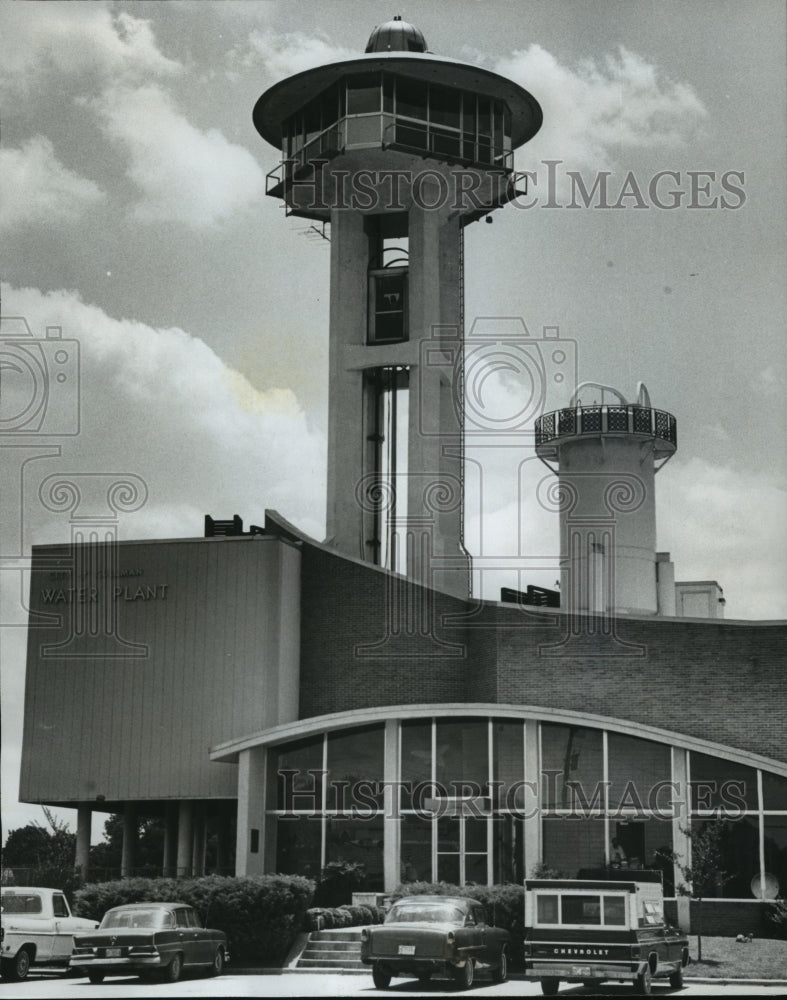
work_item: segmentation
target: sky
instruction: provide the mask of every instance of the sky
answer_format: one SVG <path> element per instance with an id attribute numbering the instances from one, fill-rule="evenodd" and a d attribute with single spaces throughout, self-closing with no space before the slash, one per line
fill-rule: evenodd
<path id="1" fill-rule="evenodd" d="M 327 419 L 328 243 L 265 194 L 265 177 L 280 157 L 252 128 L 252 107 L 266 87 L 302 69 L 362 53 L 372 27 L 399 13 L 422 29 L 432 52 L 499 71 L 529 89 L 545 111 L 541 132 L 517 152 L 516 169 L 530 172 L 527 203 L 496 212 L 493 226 L 477 224 L 466 230 L 466 330 L 481 316 L 521 317 L 532 334 L 557 326 L 576 360 L 577 379 L 614 385 L 630 400 L 642 379 L 654 405 L 677 416 L 679 450 L 657 478 L 658 549 L 671 552 L 678 580 L 718 580 L 725 592 L 727 619 L 787 618 L 784 383 L 787 251 L 786 25 L 783 2 L 615 0 L 455 0 L 451 3 L 325 0 L 168 1 L 157 3 L 6 2 L 0 6 L 2 123 L 0 154 L 3 325 L 0 532 L 3 834 L 30 821 L 44 821 L 39 807 L 17 802 L 24 688 L 26 567 L 32 545 L 70 539 L 70 512 L 45 506 L 38 489 L 52 474 L 135 475 L 144 485 L 144 502 L 116 519 L 120 539 L 201 536 L 204 513 L 259 523 L 271 507 L 318 540 L 324 537 Z M 466 543 L 477 555 L 555 555 L 556 518 L 517 494 L 522 454 L 469 454 Z M 67 378 L 52 387 L 34 436 L 12 432 L 26 383 L 8 358 L 30 334 L 47 373 L 64 364 Z M 482 597 L 525 582 L 500 571 L 475 580 Z M 576 197 L 578 177 L 589 192 L 599 176 L 606 178 L 606 206 Z M 517 383 L 500 379 L 497 391 L 516 395 Z M 62 344 L 46 334 L 59 326 Z"/>

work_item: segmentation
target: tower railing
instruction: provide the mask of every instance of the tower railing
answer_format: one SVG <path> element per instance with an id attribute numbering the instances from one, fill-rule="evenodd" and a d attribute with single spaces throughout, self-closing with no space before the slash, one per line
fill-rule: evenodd
<path id="1" fill-rule="evenodd" d="M 677 433 L 676 418 L 668 412 L 632 404 L 626 405 L 606 405 L 586 407 L 564 408 L 544 414 L 535 421 L 535 439 L 536 447 L 554 442 L 562 438 L 576 437 L 588 434 L 602 434 L 641 435 L 660 440 L 677 448 Z"/>

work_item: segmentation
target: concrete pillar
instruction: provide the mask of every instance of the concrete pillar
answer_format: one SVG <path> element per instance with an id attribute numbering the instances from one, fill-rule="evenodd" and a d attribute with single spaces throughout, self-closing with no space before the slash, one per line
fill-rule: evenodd
<path id="1" fill-rule="evenodd" d="M 89 857 L 92 822 L 92 810 L 89 804 L 78 805 L 77 814 L 77 828 L 75 858 L 75 868 L 80 871 L 83 879 L 87 877 L 89 869 Z"/>
<path id="2" fill-rule="evenodd" d="M 238 808 L 236 854 L 236 872 L 238 876 L 263 874 L 266 854 L 265 835 L 265 749 L 254 747 L 240 752 L 238 764 Z"/>
<path id="3" fill-rule="evenodd" d="M 529 877 L 534 868 L 542 861 L 542 820 L 538 724 L 537 720 L 525 720 L 524 783 L 524 866 L 525 878 Z"/>
<path id="4" fill-rule="evenodd" d="M 121 878 L 131 877 L 133 873 L 138 833 L 138 820 L 136 808 L 131 803 L 126 803 L 123 815 L 123 832 L 121 862 Z"/>
<path id="5" fill-rule="evenodd" d="M 192 801 L 181 801 L 179 804 L 177 853 L 176 868 L 178 877 L 191 875 L 193 860 L 193 830 L 192 825 L 193 805 Z"/>
<path id="6" fill-rule="evenodd" d="M 673 850 L 678 860 L 685 865 L 691 865 L 691 840 L 684 831 L 690 826 L 690 810 L 688 776 L 688 751 L 673 747 L 671 751 L 672 765 L 672 780 L 674 784 L 674 813 L 672 822 Z M 674 866 L 674 878 L 676 890 L 678 923 L 680 930 L 687 934 L 690 930 L 690 897 L 679 894 L 679 888 L 685 881 L 677 863 Z"/>
<path id="7" fill-rule="evenodd" d="M 207 837 L 206 811 L 204 802 L 194 802 L 193 821 L 192 825 L 193 835 L 192 862 L 192 876 L 201 876 L 205 874 L 205 869 Z"/>
<path id="8" fill-rule="evenodd" d="M 164 840 L 162 863 L 162 869 L 164 877 L 174 877 L 177 873 L 178 810 L 177 803 L 170 802 L 166 804 Z"/>
<path id="9" fill-rule="evenodd" d="M 402 881 L 400 872 L 401 866 L 401 828 L 399 814 L 399 791 L 397 783 L 400 779 L 398 746 L 399 730 L 398 720 L 387 720 L 385 726 L 383 775 L 384 779 L 383 822 L 383 842 L 384 890 L 389 893 Z"/>

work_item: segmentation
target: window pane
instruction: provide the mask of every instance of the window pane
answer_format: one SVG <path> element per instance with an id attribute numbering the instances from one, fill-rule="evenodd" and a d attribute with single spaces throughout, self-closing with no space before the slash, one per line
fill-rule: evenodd
<path id="1" fill-rule="evenodd" d="M 432 821 L 411 815 L 402 816 L 401 825 L 401 881 L 406 882 L 412 882 L 421 880 L 432 881 Z"/>
<path id="2" fill-rule="evenodd" d="M 401 769 L 403 785 L 401 803 L 403 808 L 412 808 L 413 800 L 413 791 L 418 784 L 430 781 L 432 749 L 431 736 L 431 721 L 411 723 L 403 723 L 401 731 L 402 740 L 401 761 Z"/>
<path id="3" fill-rule="evenodd" d="M 384 728 L 380 725 L 354 729 L 348 732 L 328 733 L 327 778 L 327 808 L 358 808 L 368 810 L 372 801 L 378 806 L 382 807 L 382 789 L 377 790 L 374 786 L 383 781 Z"/>
<path id="4" fill-rule="evenodd" d="M 471 884 L 486 885 L 488 881 L 487 862 L 487 854 L 465 854 L 465 884 Z"/>
<path id="5" fill-rule="evenodd" d="M 460 137 L 459 133 L 444 132 L 438 129 L 433 128 L 431 132 L 431 148 L 434 153 L 445 156 L 456 157 L 460 156 Z"/>
<path id="6" fill-rule="evenodd" d="M 437 864 L 438 869 L 437 874 L 438 881 L 442 881 L 458 885 L 460 880 L 460 873 L 459 866 L 460 858 L 459 854 L 447 854 L 445 855 L 438 855 Z"/>
<path id="7" fill-rule="evenodd" d="M 493 820 L 493 837 L 494 877 L 496 883 L 521 882 L 525 876 L 523 868 L 524 848 L 524 824 L 521 818 L 508 815 L 496 815 Z"/>
<path id="8" fill-rule="evenodd" d="M 380 116 L 372 115 L 358 118 L 348 119 L 346 123 L 346 145 L 380 145 L 382 141 L 381 124 L 382 120 Z"/>
<path id="9" fill-rule="evenodd" d="M 465 850 L 472 852 L 487 852 L 487 819 L 476 817 L 465 817 Z"/>
<path id="10" fill-rule="evenodd" d="M 447 126 L 458 129 L 460 125 L 461 93 L 459 91 L 432 85 L 429 92 L 430 106 L 430 121 L 434 124 Z"/>
<path id="11" fill-rule="evenodd" d="M 617 840 L 625 858 L 621 863 L 622 867 L 644 867 L 662 872 L 662 879 L 665 896 L 674 896 L 674 868 L 670 859 L 673 841 L 671 821 L 653 818 L 645 820 L 610 822 L 610 838 Z M 610 844 L 610 856 L 612 860 L 612 850 Z"/>
<path id="12" fill-rule="evenodd" d="M 551 818 L 543 820 L 544 863 L 559 872 L 563 877 L 576 878 L 580 868 L 599 868 L 605 866 L 604 823 L 600 818 L 580 819 Z"/>
<path id="13" fill-rule="evenodd" d="M 559 897 L 556 895 L 542 895 L 538 894 L 536 898 L 537 900 L 537 919 L 539 923 L 558 924 L 558 901 Z"/>
<path id="14" fill-rule="evenodd" d="M 319 811 L 322 807 L 322 787 L 323 737 L 319 736 L 270 750 L 270 757 L 274 780 L 270 782 L 270 787 L 276 787 L 276 797 L 275 808 L 289 810 L 310 810 Z M 269 803 L 269 808 L 273 807 L 273 803 Z"/>
<path id="15" fill-rule="evenodd" d="M 279 818 L 276 827 L 276 871 L 283 874 L 296 874 L 319 878 L 320 872 L 321 820 L 306 816 L 291 819 Z"/>
<path id="16" fill-rule="evenodd" d="M 762 773 L 763 795 L 764 810 L 787 810 L 787 778 L 779 776 L 763 771 Z"/>
<path id="17" fill-rule="evenodd" d="M 362 114 L 380 111 L 381 107 L 381 88 L 379 74 L 365 74 L 348 78 L 347 107 L 347 114 Z"/>
<path id="18" fill-rule="evenodd" d="M 599 896 L 591 895 L 572 895 L 564 894 L 562 898 L 561 924 L 570 924 L 601 925 L 601 901 Z"/>
<path id="19" fill-rule="evenodd" d="M 383 817 L 379 816 L 368 820 L 356 820 L 345 818 L 328 818 L 326 822 L 326 863 L 335 862 L 349 862 L 363 865 L 366 872 L 366 888 L 371 891 L 383 889 Z"/>
<path id="20" fill-rule="evenodd" d="M 625 898 L 616 896 L 604 896 L 603 899 L 604 906 L 603 921 L 605 925 L 625 925 Z"/>
<path id="21" fill-rule="evenodd" d="M 659 782 L 669 782 L 671 774 L 670 748 L 663 744 L 615 733 L 608 733 L 608 746 L 609 809 L 633 808 L 640 812 L 648 809 L 651 802 L 659 811 L 676 796 L 668 789 L 658 795 L 654 788 Z"/>
<path id="22" fill-rule="evenodd" d="M 758 807 L 757 784 L 756 770 L 741 764 L 692 751 L 690 755 L 691 797 L 693 811 L 723 807 L 729 811 L 736 812 L 744 807 L 755 811 Z"/>
<path id="23" fill-rule="evenodd" d="M 484 795 L 488 790 L 488 724 L 486 720 L 460 718 L 447 721 L 437 720 L 436 751 L 436 780 L 449 796 L 461 796 Z"/>
<path id="24" fill-rule="evenodd" d="M 521 785 L 524 774 L 524 727 L 521 721 L 496 721 L 493 726 L 494 781 L 502 783 L 500 788 L 496 793 L 496 807 L 522 810 L 524 803 L 524 790 Z"/>
<path id="25" fill-rule="evenodd" d="M 778 882 L 778 887 L 774 887 L 781 899 L 787 897 L 787 817 L 764 817 L 764 840 L 765 872 Z"/>
<path id="26" fill-rule="evenodd" d="M 397 121 L 395 129 L 395 142 L 400 145 L 412 148 L 421 149 L 427 149 L 428 137 L 425 126 L 407 125 Z"/>
<path id="27" fill-rule="evenodd" d="M 396 114 L 426 121 L 427 97 L 427 85 L 419 81 L 398 78 L 396 82 Z"/>
<path id="28" fill-rule="evenodd" d="M 720 854 L 711 874 L 703 887 L 705 898 L 737 898 L 752 899 L 751 879 L 760 873 L 758 823 L 756 816 L 739 820 L 726 822 L 720 844 Z M 708 824 L 695 818 L 692 822 L 692 831 L 702 831 Z"/>
<path id="29" fill-rule="evenodd" d="M 338 99 L 338 85 L 334 85 L 327 90 L 321 95 L 322 121 L 322 129 L 327 128 L 337 122 L 339 116 Z"/>
<path id="30" fill-rule="evenodd" d="M 437 822 L 438 824 L 438 852 L 458 852 L 460 849 L 460 840 L 459 819 L 454 817 L 440 817 Z"/>
<path id="31" fill-rule="evenodd" d="M 544 807 L 548 809 L 561 808 L 566 809 L 583 808 L 590 804 L 603 808 L 603 768 L 603 748 L 601 731 L 581 727 L 552 724 L 541 724 L 542 765 L 542 794 Z"/>

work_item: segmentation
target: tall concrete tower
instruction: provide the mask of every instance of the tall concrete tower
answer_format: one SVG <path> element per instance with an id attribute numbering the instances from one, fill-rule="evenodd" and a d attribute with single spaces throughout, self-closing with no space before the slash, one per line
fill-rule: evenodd
<path id="1" fill-rule="evenodd" d="M 636 404 L 630 404 L 615 389 L 586 381 L 576 388 L 569 407 L 543 415 L 536 422 L 536 453 L 559 478 L 558 491 L 561 543 L 561 602 L 568 610 L 604 614 L 657 614 L 658 607 L 655 501 L 655 474 L 677 449 L 676 420 L 671 414 L 651 407 L 646 387 L 640 382 Z"/>
<path id="2" fill-rule="evenodd" d="M 268 194 L 283 200 L 288 213 L 330 226 L 331 255 L 327 541 L 343 553 L 404 573 L 415 581 L 466 597 L 469 587 L 469 562 L 462 543 L 462 436 L 463 228 L 516 197 L 512 151 L 535 135 L 542 122 L 541 108 L 527 90 L 483 68 L 432 55 L 420 30 L 397 18 L 373 30 L 364 55 L 302 72 L 271 87 L 258 100 L 253 119 L 262 137 L 282 150 L 283 162 L 268 177 Z"/>

